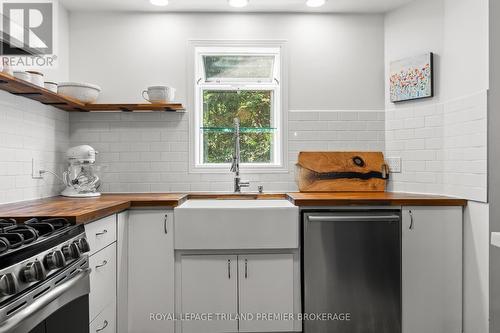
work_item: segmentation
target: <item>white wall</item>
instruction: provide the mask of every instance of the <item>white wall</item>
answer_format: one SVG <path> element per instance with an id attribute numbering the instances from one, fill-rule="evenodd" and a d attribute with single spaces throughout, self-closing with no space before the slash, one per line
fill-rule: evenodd
<path id="1" fill-rule="evenodd" d="M 145 87 L 155 84 L 170 84 L 178 89 L 178 98 L 181 102 L 186 103 L 186 87 L 195 79 L 186 77 L 188 69 L 186 63 L 189 39 L 276 39 L 288 41 L 289 65 L 289 107 L 296 110 L 383 109 L 383 17 L 379 15 L 318 15 L 296 14 L 181 14 L 111 13 L 72 13 L 70 23 L 71 44 L 70 51 L 70 76 L 72 80 L 96 83 L 103 88 L 101 101 L 130 102 L 141 101 L 141 92 Z"/>
<path id="2" fill-rule="evenodd" d="M 410 56 L 431 52 L 435 53 L 435 92 L 437 96 L 432 100 L 423 100 L 418 104 L 433 104 L 439 101 L 441 97 L 442 81 L 443 31 L 444 3 L 442 0 L 422 0 L 413 2 L 394 11 L 388 13 L 385 17 L 385 80 L 385 101 L 388 109 L 397 108 L 397 104 L 391 104 L 389 98 L 389 83 L 387 79 L 387 75 L 390 63 L 392 61 L 406 58 Z"/>
<path id="3" fill-rule="evenodd" d="M 56 195 L 61 189 L 61 183 L 48 174 L 44 180 L 35 180 L 31 178 L 32 168 L 32 158 L 38 160 L 41 167 L 61 173 L 65 162 L 62 154 L 69 146 L 69 117 L 68 113 L 43 104 L 1 91 L 0 96 L 0 203 L 12 202 Z M 42 70 L 48 79 L 58 81 L 64 81 L 68 79 L 69 62 L 68 57 L 68 12 L 62 7 L 58 5 L 56 13 L 60 28 L 55 32 L 55 38 L 58 38 L 59 49 L 57 54 L 59 58 L 59 66 L 51 70 Z"/>
<path id="4" fill-rule="evenodd" d="M 422 0 L 414 2 L 385 15 L 385 60 L 387 77 L 391 61 L 425 52 L 435 52 L 435 98 L 392 105 L 388 98 L 388 84 L 386 79 L 386 156 L 402 156 L 402 173 L 393 175 L 389 189 L 401 191 L 452 195 L 470 199 L 464 213 L 464 333 L 488 332 L 489 302 L 488 269 L 489 247 L 489 219 L 487 197 L 487 118 L 488 101 L 487 97 L 488 81 L 488 0 Z"/>
<path id="5" fill-rule="evenodd" d="M 443 39 L 443 66 L 444 84 L 442 89 L 444 100 L 452 100 L 487 90 L 489 85 L 489 2 L 498 0 L 444 0 Z"/>
<path id="6" fill-rule="evenodd" d="M 67 81 L 69 78 L 69 18 L 70 14 L 65 7 L 55 0 L 56 11 L 57 29 L 55 32 L 55 38 L 57 38 L 57 49 L 54 49 L 54 52 L 57 56 L 57 67 L 53 69 L 42 70 L 45 75 L 45 79 L 49 81 L 60 82 Z"/>

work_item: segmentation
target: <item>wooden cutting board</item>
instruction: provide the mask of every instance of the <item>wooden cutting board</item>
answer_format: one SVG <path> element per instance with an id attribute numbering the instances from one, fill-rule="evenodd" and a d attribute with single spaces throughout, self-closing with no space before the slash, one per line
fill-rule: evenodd
<path id="1" fill-rule="evenodd" d="M 300 152 L 298 158 L 296 179 L 301 192 L 340 192 L 355 191 L 364 192 L 368 191 L 379 192 L 385 191 L 386 186 L 386 182 L 389 176 L 388 168 L 385 162 L 384 157 L 382 152 Z"/>

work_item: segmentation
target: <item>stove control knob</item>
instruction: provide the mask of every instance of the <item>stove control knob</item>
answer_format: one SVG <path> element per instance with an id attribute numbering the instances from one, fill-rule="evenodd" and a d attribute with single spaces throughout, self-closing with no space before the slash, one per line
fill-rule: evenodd
<path id="1" fill-rule="evenodd" d="M 80 251 L 77 244 L 73 243 L 72 244 L 63 246 L 62 249 L 63 254 L 66 260 L 77 259 L 81 256 Z"/>
<path id="2" fill-rule="evenodd" d="M 4 275 L 0 275 L 0 296 L 7 296 L 16 294 L 18 291 L 18 284 L 17 279 L 15 275 L 11 273 L 8 273 Z"/>
<path id="3" fill-rule="evenodd" d="M 46 273 L 41 262 L 39 260 L 29 263 L 22 269 L 21 273 L 22 279 L 26 282 L 31 282 L 40 281 L 46 278 Z"/>
<path id="4" fill-rule="evenodd" d="M 51 270 L 64 267 L 66 265 L 66 261 L 62 251 L 58 250 L 56 250 L 45 255 L 44 260 L 44 265 L 47 270 Z"/>
<path id="5" fill-rule="evenodd" d="M 76 243 L 81 253 L 85 253 L 90 251 L 90 247 L 88 242 L 87 239 L 83 238 L 81 238 L 79 239 L 74 241 L 75 245 Z"/>

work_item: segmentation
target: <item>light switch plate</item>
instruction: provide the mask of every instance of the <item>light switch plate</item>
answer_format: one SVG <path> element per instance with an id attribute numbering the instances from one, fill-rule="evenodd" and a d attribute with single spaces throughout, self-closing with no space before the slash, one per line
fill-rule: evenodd
<path id="1" fill-rule="evenodd" d="M 388 157 L 390 158 L 386 158 L 386 162 L 389 168 L 390 172 L 395 173 L 401 173 L 401 158 L 399 157 Z"/>
<path id="2" fill-rule="evenodd" d="M 38 160 L 33 158 L 32 161 L 32 179 L 43 179 L 43 174 L 42 176 L 41 170 L 43 170 L 41 163 L 42 162 Z"/>

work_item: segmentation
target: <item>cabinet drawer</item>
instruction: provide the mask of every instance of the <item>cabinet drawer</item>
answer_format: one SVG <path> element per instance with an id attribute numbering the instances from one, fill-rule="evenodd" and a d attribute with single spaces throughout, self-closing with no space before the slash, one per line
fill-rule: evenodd
<path id="1" fill-rule="evenodd" d="M 90 257 L 89 262 L 92 271 L 90 275 L 90 282 L 89 309 L 91 323 L 98 314 L 102 312 L 106 306 L 116 301 L 116 242 Z"/>
<path id="2" fill-rule="evenodd" d="M 85 225 L 85 229 L 87 237 L 90 247 L 90 255 L 92 255 L 98 251 L 99 251 L 113 242 L 116 241 L 116 215 L 112 215 L 102 219 Z"/>
<path id="3" fill-rule="evenodd" d="M 116 333 L 115 303 L 114 303 L 107 306 L 94 320 L 90 325 L 90 333 Z"/>

